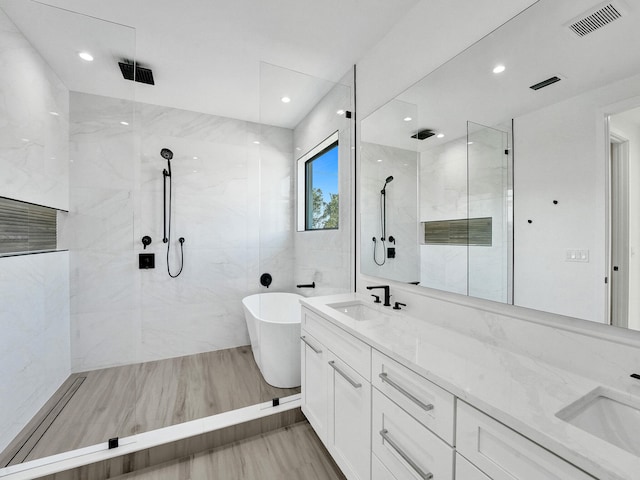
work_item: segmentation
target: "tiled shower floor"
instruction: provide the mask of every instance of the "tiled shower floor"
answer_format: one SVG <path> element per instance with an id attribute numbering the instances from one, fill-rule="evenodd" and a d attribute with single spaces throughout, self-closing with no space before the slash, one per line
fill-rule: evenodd
<path id="1" fill-rule="evenodd" d="M 0 454 L 1 466 L 11 465 L 103 442 L 114 437 L 123 437 L 224 412 L 297 393 L 300 389 L 278 389 L 267 384 L 261 376 L 249 346 L 235 348 L 170 359 L 73 374 L 52 399 L 7 449 Z M 57 415 L 50 415 L 48 420 L 43 421 L 45 413 L 55 409 L 55 404 L 72 383 L 85 379 Z M 30 434 L 40 425 L 35 434 Z"/>

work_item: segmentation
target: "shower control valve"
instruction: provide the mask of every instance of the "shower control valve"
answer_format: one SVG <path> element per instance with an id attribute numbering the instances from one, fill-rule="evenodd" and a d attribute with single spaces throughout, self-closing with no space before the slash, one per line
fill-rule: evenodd
<path id="1" fill-rule="evenodd" d="M 152 240 L 150 236 L 149 236 L 146 235 L 142 237 L 141 241 L 143 245 L 143 249 L 147 249 L 145 248 L 152 243 Z"/>

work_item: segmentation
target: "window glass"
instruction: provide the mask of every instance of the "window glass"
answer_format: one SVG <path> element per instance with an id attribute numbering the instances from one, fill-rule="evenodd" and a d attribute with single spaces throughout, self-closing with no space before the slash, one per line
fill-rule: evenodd
<path id="1" fill-rule="evenodd" d="M 338 142 L 336 141 L 305 162 L 305 230 L 337 229 L 339 225 L 339 203 L 338 180 Z"/>

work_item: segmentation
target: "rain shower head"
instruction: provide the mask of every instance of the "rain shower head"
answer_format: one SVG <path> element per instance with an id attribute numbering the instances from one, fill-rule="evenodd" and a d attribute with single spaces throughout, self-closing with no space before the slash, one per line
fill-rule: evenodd
<path id="1" fill-rule="evenodd" d="M 389 184 L 394 179 L 393 176 L 388 176 L 385 181 L 385 183 L 381 191 L 382 194 L 386 193 L 386 188 L 387 184 Z"/>

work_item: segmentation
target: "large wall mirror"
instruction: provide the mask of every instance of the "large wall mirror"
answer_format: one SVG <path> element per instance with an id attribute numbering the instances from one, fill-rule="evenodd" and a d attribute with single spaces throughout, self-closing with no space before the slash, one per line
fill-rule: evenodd
<path id="1" fill-rule="evenodd" d="M 363 274 L 628 328 L 640 329 L 640 301 L 634 293 L 640 289 L 640 48 L 640 5 L 637 1 L 579 2 L 568 0 L 540 0 L 364 119 L 361 126 L 361 269 Z"/>

